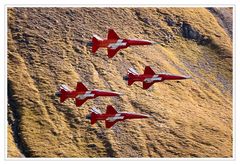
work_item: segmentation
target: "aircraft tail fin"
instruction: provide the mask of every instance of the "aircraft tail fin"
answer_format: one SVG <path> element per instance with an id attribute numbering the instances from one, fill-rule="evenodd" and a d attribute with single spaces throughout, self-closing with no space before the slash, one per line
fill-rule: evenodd
<path id="1" fill-rule="evenodd" d="M 93 35 L 92 42 L 92 52 L 95 53 L 99 48 L 99 41 L 103 40 L 98 36 L 97 35 Z"/>
<path id="2" fill-rule="evenodd" d="M 61 84 L 59 87 L 59 92 L 57 92 L 60 97 L 60 102 L 62 103 L 63 102 L 68 98 L 67 93 L 71 91 L 67 85 Z"/>
<path id="3" fill-rule="evenodd" d="M 67 92 L 69 92 L 64 89 L 60 89 L 60 94 L 61 92 L 60 99 L 61 104 L 63 102 L 68 98 L 67 93 Z"/>
<path id="4" fill-rule="evenodd" d="M 98 114 L 102 114 L 100 110 L 94 107 L 91 109 L 92 114 L 91 112 L 91 124 L 95 124 L 97 120 L 96 115 Z"/>
<path id="5" fill-rule="evenodd" d="M 129 86 L 133 84 L 135 81 L 134 79 L 135 75 L 131 73 L 129 73 L 128 76 L 128 84 Z"/>
<path id="6" fill-rule="evenodd" d="M 95 124 L 97 120 L 96 115 L 96 113 L 92 112 L 91 115 L 91 124 Z"/>

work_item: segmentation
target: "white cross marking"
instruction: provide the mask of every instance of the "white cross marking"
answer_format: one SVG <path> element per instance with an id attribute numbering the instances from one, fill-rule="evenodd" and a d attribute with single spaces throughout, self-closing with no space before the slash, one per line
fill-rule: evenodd
<path id="1" fill-rule="evenodd" d="M 112 43 L 108 45 L 108 48 L 115 49 L 119 47 L 120 46 L 126 46 L 127 43 L 125 42 L 121 42 L 124 40 L 120 39 L 119 40 L 118 39 L 116 43 Z"/>
<path id="2" fill-rule="evenodd" d="M 124 119 L 124 116 L 121 116 L 121 114 L 117 114 L 113 117 L 109 117 L 105 120 L 112 122 L 119 119 Z"/>
<path id="3" fill-rule="evenodd" d="M 152 78 L 148 78 L 144 79 L 144 82 L 148 83 L 152 83 L 154 81 L 158 81 L 162 80 L 162 77 L 158 77 L 158 75 L 154 75 Z"/>
<path id="4" fill-rule="evenodd" d="M 83 94 L 79 94 L 77 97 L 78 99 L 83 100 L 86 98 L 90 97 L 94 97 L 94 94 L 91 93 L 91 91 L 87 91 Z"/>

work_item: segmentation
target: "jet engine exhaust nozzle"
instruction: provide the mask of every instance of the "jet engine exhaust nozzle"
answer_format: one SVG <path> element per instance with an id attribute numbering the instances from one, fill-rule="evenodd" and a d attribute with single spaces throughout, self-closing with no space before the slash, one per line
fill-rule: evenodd
<path id="1" fill-rule="evenodd" d="M 127 80 L 126 81 L 130 78 L 127 76 L 123 76 L 123 80 Z"/>
<path id="2" fill-rule="evenodd" d="M 58 90 L 56 93 L 55 91 L 55 96 L 60 97 L 61 95 L 61 94 Z"/>
<path id="3" fill-rule="evenodd" d="M 91 114 L 87 114 L 89 115 L 86 115 L 86 119 L 92 120 L 91 119 Z"/>

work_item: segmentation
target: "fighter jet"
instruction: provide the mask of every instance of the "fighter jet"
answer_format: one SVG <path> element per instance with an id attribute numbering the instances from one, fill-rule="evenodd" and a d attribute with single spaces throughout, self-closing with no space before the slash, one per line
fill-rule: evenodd
<path id="1" fill-rule="evenodd" d="M 119 121 L 123 121 L 127 119 L 135 119 L 148 118 L 151 116 L 141 114 L 126 112 L 119 112 L 110 105 L 108 105 L 107 108 L 106 113 L 104 114 L 101 113 L 101 111 L 95 108 L 92 109 L 90 114 L 86 116 L 86 119 L 90 119 L 92 124 L 96 123 L 99 120 L 105 120 L 105 124 L 106 128 L 111 128 L 115 123 Z"/>
<path id="2" fill-rule="evenodd" d="M 122 39 L 117 35 L 113 29 L 109 29 L 107 39 L 103 39 L 96 35 L 93 35 L 92 42 L 92 52 L 94 53 L 100 48 L 107 48 L 108 52 L 108 57 L 111 58 L 121 49 L 127 48 L 128 47 L 132 45 L 150 45 L 155 44 L 155 42 L 146 40 L 134 39 Z"/>
<path id="3" fill-rule="evenodd" d="M 75 99 L 75 103 L 77 107 L 79 107 L 89 99 L 92 99 L 101 96 L 119 96 L 123 94 L 115 92 L 110 91 L 106 91 L 94 89 L 95 90 L 89 90 L 85 87 L 83 83 L 79 82 L 78 81 L 77 86 L 75 91 L 70 90 L 66 85 L 60 85 L 59 90 L 54 94 L 58 97 L 60 97 L 60 101 L 61 103 L 65 101 L 66 99 L 70 98 Z"/>
<path id="4" fill-rule="evenodd" d="M 165 80 L 179 80 L 192 78 L 189 76 L 173 75 L 174 74 L 165 73 L 161 73 L 157 74 L 150 68 L 152 67 L 146 66 L 144 72 L 144 74 L 138 74 L 133 68 L 129 68 L 128 71 L 128 75 L 123 77 L 124 80 L 128 81 L 128 85 L 132 85 L 135 81 L 139 81 L 143 82 L 143 89 L 147 89 L 151 86 L 156 82 L 161 82 Z"/>

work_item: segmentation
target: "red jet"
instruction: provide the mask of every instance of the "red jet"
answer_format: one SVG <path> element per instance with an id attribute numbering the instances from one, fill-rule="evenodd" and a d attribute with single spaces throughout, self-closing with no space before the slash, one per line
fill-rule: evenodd
<path id="1" fill-rule="evenodd" d="M 87 115 L 86 118 L 91 120 L 91 124 L 93 124 L 97 122 L 99 120 L 105 120 L 105 124 L 106 128 L 111 128 L 115 123 L 119 121 L 123 121 L 127 119 L 135 119 L 148 118 L 151 116 L 141 114 L 126 112 L 119 112 L 116 110 L 110 105 L 108 105 L 107 108 L 106 113 L 104 114 L 101 113 L 101 111 L 95 108 L 94 107 L 91 111 L 91 114 Z"/>
<path id="2" fill-rule="evenodd" d="M 151 86 L 156 82 L 161 82 L 165 80 L 179 80 L 192 78 L 189 76 L 184 76 L 176 75 L 165 73 L 155 74 L 155 72 L 150 68 L 152 67 L 146 66 L 144 72 L 144 74 L 139 74 L 132 68 L 128 69 L 128 75 L 123 77 L 124 80 L 128 81 L 128 85 L 132 85 L 135 81 L 139 81 L 143 82 L 143 89 L 147 89 Z"/>
<path id="3" fill-rule="evenodd" d="M 108 57 L 111 58 L 121 49 L 123 49 L 128 47 L 132 45 L 151 45 L 156 43 L 151 41 L 146 40 L 134 39 L 122 39 L 117 35 L 113 29 L 109 29 L 108 34 L 108 35 L 107 39 L 102 39 L 98 36 L 97 35 L 93 35 L 92 42 L 92 52 L 94 53 L 100 48 L 107 48 L 108 52 Z"/>
<path id="4" fill-rule="evenodd" d="M 78 81 L 77 86 L 75 91 L 70 90 L 66 85 L 60 85 L 60 86 L 59 90 L 54 94 L 59 97 L 60 97 L 60 101 L 61 103 L 65 101 L 66 99 L 70 98 L 75 99 L 75 103 L 77 107 L 79 107 L 85 102 L 89 99 L 91 99 L 95 98 L 99 96 L 119 96 L 123 94 L 115 92 L 109 91 L 105 91 L 94 89 L 96 90 L 89 90 L 85 87 L 83 83 L 79 82 Z"/>

